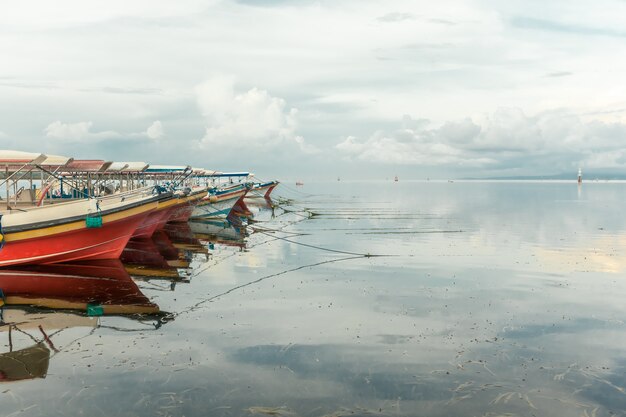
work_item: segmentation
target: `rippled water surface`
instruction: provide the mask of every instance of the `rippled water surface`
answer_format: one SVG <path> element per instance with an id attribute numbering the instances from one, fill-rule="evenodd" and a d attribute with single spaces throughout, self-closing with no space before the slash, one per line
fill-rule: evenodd
<path id="1" fill-rule="evenodd" d="M 7 300 L 0 329 L 0 416 L 243 416 L 247 415 L 300 416 L 605 416 L 626 414 L 626 242 L 624 208 L 626 184 L 590 182 L 578 187 L 575 183 L 385 182 L 312 183 L 301 187 L 282 186 L 276 189 L 273 210 L 262 200 L 248 203 L 255 220 L 240 230 L 213 221 L 172 226 L 149 241 L 130 243 L 120 262 L 0 271 L 0 283 Z"/>

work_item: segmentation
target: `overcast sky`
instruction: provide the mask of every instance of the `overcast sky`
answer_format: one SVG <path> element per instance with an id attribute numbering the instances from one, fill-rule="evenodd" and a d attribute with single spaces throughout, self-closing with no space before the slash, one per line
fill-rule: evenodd
<path id="1" fill-rule="evenodd" d="M 298 178 L 345 176 L 435 178 L 554 174 L 582 170 L 593 175 L 605 172 L 626 173 L 626 0 L 556 0 L 378 1 L 238 0 L 189 1 L 121 0 L 91 1 L 78 0 L 36 1 L 22 0 L 0 4 L 0 148 L 56 153 L 75 157 L 187 164 L 221 170 L 253 170 L 261 177 Z"/>

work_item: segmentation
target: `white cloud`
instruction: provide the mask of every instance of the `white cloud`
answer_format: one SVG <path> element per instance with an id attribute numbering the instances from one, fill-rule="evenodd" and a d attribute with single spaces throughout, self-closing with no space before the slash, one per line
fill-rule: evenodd
<path id="1" fill-rule="evenodd" d="M 72 141 L 73 140 L 80 140 L 94 134 L 90 132 L 93 123 L 91 121 L 74 123 L 63 123 L 60 121 L 55 121 L 48 125 L 44 130 L 47 137 Z"/>
<path id="2" fill-rule="evenodd" d="M 201 146 L 209 147 L 215 145 L 266 148 L 291 142 L 297 144 L 303 152 L 314 152 L 316 148 L 304 142 L 304 138 L 296 134 L 298 109 L 288 107 L 284 99 L 270 95 L 267 91 L 256 88 L 252 88 L 244 92 L 235 91 L 234 77 L 215 77 L 196 87 L 197 102 L 206 124 L 205 134 L 200 142 Z"/>
<path id="3" fill-rule="evenodd" d="M 588 169 L 597 169 L 616 168 L 621 169 L 626 168 L 626 152 L 622 149 L 617 150 L 613 150 L 591 154 L 587 158 L 584 162 L 584 166 Z"/>
<path id="4" fill-rule="evenodd" d="M 335 163 L 335 139 L 350 134 L 358 137 L 354 143 L 365 144 L 377 130 L 385 130 L 375 141 L 387 139 L 394 152 L 386 148 L 370 158 L 420 161 L 417 149 L 438 156 L 434 161 L 495 159 L 503 162 L 505 152 L 491 153 L 492 148 L 506 145 L 508 153 L 533 155 L 561 146 L 583 150 L 591 132 L 596 136 L 592 143 L 600 144 L 602 138 L 614 138 L 612 122 L 626 123 L 626 102 L 620 76 L 626 71 L 626 58 L 614 52 L 621 49 L 625 1 L 599 0 L 596 8 L 585 7 L 581 1 L 527 2 L 516 0 L 504 2 L 462 0 L 424 3 L 407 0 L 382 2 L 351 0 L 340 1 L 254 2 L 186 0 L 180 2 L 103 0 L 46 2 L 26 0 L 6 3 L 0 14 L 0 54 L 3 58 L 0 91 L 0 125 L 15 138 L 37 142 L 46 124 L 59 119 L 47 138 L 57 138 L 58 153 L 63 153 L 61 137 L 92 139 L 105 136 L 122 138 L 158 137 L 158 129 L 145 130 L 154 120 L 167 120 L 167 140 L 162 140 L 152 150 L 167 162 L 173 144 L 183 140 L 245 146 L 256 150 L 286 144 L 284 152 L 323 153 L 324 159 L 301 158 L 314 170 L 320 159 Z M 426 137 L 412 145 L 411 134 L 397 134 L 389 126 L 404 112 L 431 121 L 431 129 L 404 126 Z M 521 108 L 528 114 L 541 115 L 556 109 L 565 109 L 581 118 L 549 117 L 528 122 L 527 117 L 515 113 L 475 117 L 504 105 Z M 230 81 L 207 83 L 218 95 L 199 94 L 208 67 L 215 73 L 233 75 Z M 443 146 L 435 147 L 433 125 L 442 127 Z M 464 144 L 468 129 L 480 129 L 469 144 Z M 188 157 L 198 165 L 205 157 L 198 152 Z M 62 121 L 94 121 L 90 127 Z M 582 130 L 566 129 L 569 123 L 578 123 Z M 604 125 L 590 126 L 591 119 L 602 120 Z M 234 151 L 228 163 L 240 161 Z M 269 161 L 268 156 L 259 154 L 259 162 Z M 144 120 L 145 126 L 134 127 L 137 120 Z M 193 110 L 202 103 L 203 115 Z M 599 156 L 600 149 L 584 151 Z M 601 144 L 609 152 L 611 143 Z"/>
<path id="5" fill-rule="evenodd" d="M 397 22 L 409 20 L 415 20 L 416 16 L 410 13 L 396 12 L 391 12 L 377 18 L 377 21 L 382 22 Z"/>
<path id="6" fill-rule="evenodd" d="M 170 17 L 184 15 L 191 13 L 197 13 L 210 6 L 215 1 L 205 0 L 189 0 L 173 2 L 160 2 L 149 0 L 136 0 L 132 1 L 118 0 L 95 0 L 88 3 L 78 0 L 59 0 L 52 3 L 35 0 L 24 0 L 22 1 L 3 5 L 3 12 L 0 16 L 0 21 L 3 25 L 24 28 L 56 28 L 77 25 L 91 24 L 111 19 L 128 17 L 157 18 Z"/>
<path id="7" fill-rule="evenodd" d="M 103 131 L 93 132 L 91 129 L 94 124 L 90 121 L 71 123 L 64 123 L 60 121 L 56 121 L 49 124 L 44 130 L 47 137 L 59 140 L 63 142 L 78 142 L 88 140 L 97 140 L 132 139 L 150 139 L 154 140 L 162 137 L 164 133 L 161 122 L 157 120 L 143 132 L 139 133 L 122 133 L 115 131 Z"/>
<path id="8" fill-rule="evenodd" d="M 589 168 L 626 168 L 626 124 L 595 121 L 585 122 L 575 115 L 557 112 L 544 113 L 530 117 L 516 108 L 502 108 L 479 122 L 469 119 L 445 123 L 437 127 L 429 127 L 424 124 L 414 124 L 416 128 L 408 128 L 406 115 L 402 123 L 403 127 L 389 133 L 378 131 L 365 140 L 359 140 L 353 136 L 349 136 L 336 145 L 337 149 L 350 158 L 364 161 L 391 164 L 461 167 L 481 167 L 487 170 L 507 167 L 531 170 L 539 167 L 546 172 L 570 169 L 579 165 Z"/>
<path id="9" fill-rule="evenodd" d="M 322 152 L 318 148 L 306 142 L 302 136 L 297 136 L 293 139 L 298 145 L 300 149 L 303 153 L 310 154 L 312 154 Z"/>
<path id="10" fill-rule="evenodd" d="M 159 139 L 163 137 L 164 136 L 164 132 L 162 124 L 159 120 L 156 120 L 151 126 L 150 125 L 146 131 L 146 136 L 151 139 Z"/>
<path id="11" fill-rule="evenodd" d="M 453 165 L 467 167 L 483 167 L 496 162 L 495 160 L 477 155 L 470 155 L 455 147 L 448 144 L 438 143 L 429 139 L 424 140 L 427 135 L 423 135 L 409 131 L 396 131 L 389 136 L 382 132 L 377 132 L 364 142 L 359 142 L 356 138 L 349 136 L 335 147 L 341 151 L 359 160 L 378 163 L 428 166 Z"/>

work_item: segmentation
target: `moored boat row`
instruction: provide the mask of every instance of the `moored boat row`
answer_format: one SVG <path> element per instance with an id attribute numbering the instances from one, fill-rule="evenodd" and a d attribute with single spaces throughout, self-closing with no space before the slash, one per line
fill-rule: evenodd
<path id="1" fill-rule="evenodd" d="M 253 175 L 246 172 L 224 173 L 185 166 L 152 165 L 142 162 L 110 162 L 98 160 L 76 160 L 72 158 L 14 151 L 0 151 L 0 191 L 5 191 L 4 209 L 0 211 L 0 266 L 24 264 L 45 264 L 83 260 L 117 259 L 131 239 L 147 239 L 168 223 L 187 222 L 190 218 L 201 219 L 227 218 L 236 204 L 245 207 L 242 200 L 249 195 L 267 197 L 279 182 L 256 183 L 250 180 Z"/>
<path id="2" fill-rule="evenodd" d="M 201 218 L 183 222 L 167 222 L 162 230 L 156 230 L 150 238 L 131 238 L 124 248 L 119 260 L 76 261 L 43 265 L 18 265 L 0 269 L 0 337 L 6 342 L 0 352 L 0 383 L 40 378 L 46 378 L 50 364 L 57 353 L 103 328 L 109 331 L 145 331 L 156 330 L 177 318 L 177 314 L 161 308 L 157 291 L 177 291 L 178 286 L 187 286 L 197 279 L 192 272 L 197 265 L 228 253 L 245 248 L 247 235 L 245 224 L 234 218 L 227 220 Z M 271 202 L 256 199 L 252 206 L 271 208 Z M 129 321 L 125 325 L 121 318 Z"/>

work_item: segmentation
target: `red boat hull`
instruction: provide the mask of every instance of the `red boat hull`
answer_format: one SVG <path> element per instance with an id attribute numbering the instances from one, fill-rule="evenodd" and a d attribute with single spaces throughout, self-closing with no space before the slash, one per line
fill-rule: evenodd
<path id="1" fill-rule="evenodd" d="M 87 228 L 84 220 L 64 225 L 53 226 L 35 230 L 6 235 L 6 243 L 0 251 L 0 266 L 4 266 L 24 264 L 44 264 L 84 260 L 117 259 L 136 229 L 154 209 L 155 205 L 147 205 L 130 209 L 103 217 L 102 227 L 96 228 Z"/>
<path id="2" fill-rule="evenodd" d="M 118 301 L 123 300 L 128 303 L 149 304 L 148 300 L 140 291 L 119 260 L 107 261 L 120 263 L 109 271 L 105 269 L 99 271 L 99 266 L 64 264 L 34 267 L 40 269 L 24 269 L 20 270 L 6 269 L 0 271 L 0 287 L 7 296 L 43 297 L 106 303 L 112 300 Z M 92 273 L 91 268 L 104 274 Z M 55 269 L 47 269 L 55 266 Z"/>
<path id="3" fill-rule="evenodd" d="M 264 195 L 265 198 L 270 198 L 270 195 L 274 189 L 279 184 L 275 184 L 269 187 Z"/>
<path id="4" fill-rule="evenodd" d="M 191 216 L 195 205 L 206 195 L 206 191 L 202 191 L 188 196 L 184 198 L 181 198 L 181 202 L 175 206 L 172 210 L 168 222 L 187 222 Z"/>
<path id="5" fill-rule="evenodd" d="M 94 303 L 105 306 L 105 313 L 156 313 L 160 309 L 142 293 L 119 260 L 109 260 L 81 264 L 79 263 L 24 267 L 0 270 L 0 285 L 5 295 L 8 304 L 13 305 L 28 304 L 44 307 L 56 308 L 85 309 L 87 303 Z"/>
<path id="6" fill-rule="evenodd" d="M 161 219 L 160 219 L 156 230 L 163 230 L 169 219 L 172 213 L 173 209 L 171 207 L 164 210 L 163 211 Z"/>
<path id="7" fill-rule="evenodd" d="M 152 212 L 148 215 L 146 219 L 142 222 L 133 234 L 131 238 L 148 239 L 153 235 L 155 231 L 163 228 L 167 221 L 170 215 L 170 209 L 163 209 Z"/>
<path id="8" fill-rule="evenodd" d="M 174 208 L 167 222 L 187 222 L 191 216 L 194 206 L 186 202 L 179 206 Z"/>
<path id="9" fill-rule="evenodd" d="M 244 201 L 245 195 L 244 195 L 236 202 L 231 211 L 231 214 L 238 216 L 244 217 L 248 217 L 252 215 L 252 213 Z"/>
<path id="10" fill-rule="evenodd" d="M 134 241 L 129 242 L 122 254 L 120 260 L 126 264 L 141 265 L 163 268 L 170 268 L 166 260 L 159 251 L 159 249 L 152 238 L 148 240 Z"/>

